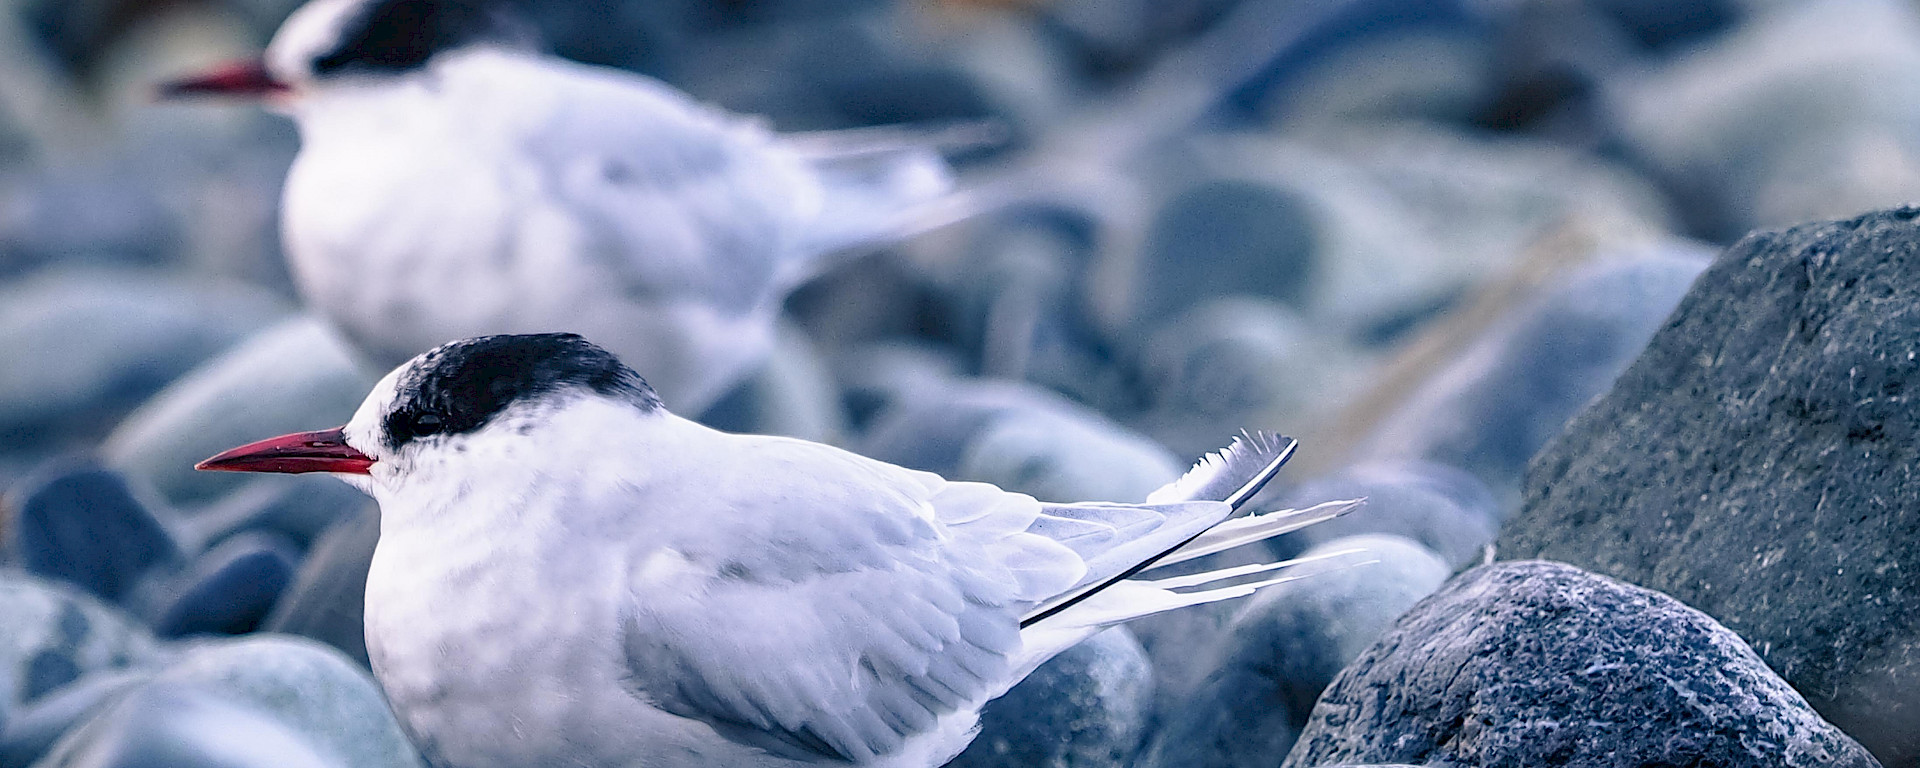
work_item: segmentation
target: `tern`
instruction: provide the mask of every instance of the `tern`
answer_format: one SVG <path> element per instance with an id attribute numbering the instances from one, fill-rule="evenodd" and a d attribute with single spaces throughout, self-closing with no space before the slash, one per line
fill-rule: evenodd
<path id="1" fill-rule="evenodd" d="M 288 17 L 259 60 L 236 63 L 161 86 L 162 96 L 219 95 L 256 98 L 296 121 L 302 142 L 284 187 L 280 230 L 300 295 L 383 369 L 448 340 L 495 333 L 585 332 L 647 370 L 657 391 L 674 409 L 696 416 L 765 358 L 773 343 L 775 322 L 786 294 L 839 259 L 968 215 L 940 149 L 992 140 L 990 125 L 921 131 L 900 127 L 780 135 L 755 119 L 722 112 L 652 78 L 543 55 L 514 17 L 482 0 L 311 0 Z"/>
<path id="2" fill-rule="evenodd" d="M 1302 577 L 1301 561 L 1262 563 L 1148 580 L 1143 572 L 1271 537 L 1338 515 L 1357 502 L 1235 516 L 1295 450 L 1292 439 L 1249 433 L 1141 503 L 1046 503 L 987 484 L 952 481 L 795 438 L 723 433 L 670 413 L 643 379 L 610 353 L 572 334 L 488 336 L 442 345 L 387 374 L 343 427 L 268 439 L 225 452 L 198 465 L 205 470 L 335 474 L 375 497 L 382 511 L 380 536 L 366 585 L 365 633 L 373 671 L 404 727 L 432 765 L 456 768 L 547 766 L 790 768 L 835 764 L 920 768 L 942 765 L 973 740 L 980 709 L 1049 658 L 1102 629 L 1161 611 L 1244 596 L 1265 586 Z"/>

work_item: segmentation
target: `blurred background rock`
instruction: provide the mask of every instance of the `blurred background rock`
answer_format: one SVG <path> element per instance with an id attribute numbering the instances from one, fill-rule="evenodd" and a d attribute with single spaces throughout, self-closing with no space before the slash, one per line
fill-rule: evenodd
<path id="1" fill-rule="evenodd" d="M 651 75 L 784 130 L 991 119 L 1008 140 L 957 157 L 963 184 L 1014 192 L 1004 208 L 847 263 L 792 296 L 776 356 L 702 418 L 716 426 L 825 440 L 898 463 L 1056 499 L 1137 500 L 1242 428 L 1292 433 L 1304 446 L 1264 506 L 1369 496 L 1367 510 L 1275 543 L 1281 555 L 1317 552 L 1355 540 L 1394 555 L 1392 567 L 1275 592 L 1247 606 L 1110 634 L 1050 666 L 994 710 L 966 765 L 1276 765 L 1302 729 L 1319 690 L 1449 573 L 1480 562 L 1519 507 L 1527 462 L 1637 357 L 1715 254 L 1745 233 L 1920 199 L 1920 11 L 1899 0 L 514 0 L 560 55 Z M 366 695 L 364 671 L 305 641 L 205 639 L 267 630 L 311 636 L 363 664 L 358 596 L 379 519 L 365 499 L 329 478 L 240 479 L 191 472 L 192 461 L 249 439 L 343 422 L 375 377 L 323 323 L 300 311 L 279 249 L 278 191 L 299 140 L 287 121 L 251 105 L 154 102 L 153 83 L 259 50 L 296 0 L 7 0 L 0 5 L 0 599 L 20 604 L 1 615 L 0 765 L 123 765 L 112 754 L 195 760 L 218 722 L 256 725 L 271 748 L 221 765 L 414 765 Z M 343 691 L 327 710 L 290 710 L 208 670 L 249 658 L 285 661 L 260 678 Z M 381 754 L 342 764 L 323 747 L 345 739 Z"/>

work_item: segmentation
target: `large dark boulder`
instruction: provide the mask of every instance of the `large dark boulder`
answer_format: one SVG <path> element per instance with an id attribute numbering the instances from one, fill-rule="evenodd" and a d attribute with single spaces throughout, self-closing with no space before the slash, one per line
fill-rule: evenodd
<path id="1" fill-rule="evenodd" d="M 1523 511 L 1504 528 L 1497 545 L 1502 557 L 1560 560 L 1668 593 L 1737 631 L 1826 717 L 1871 748 L 1889 766 L 1920 766 L 1920 485 L 1912 478 L 1920 453 L 1920 221 L 1920 207 L 1752 235 L 1732 247 L 1703 275 L 1641 357 L 1532 461 L 1525 484 Z"/>
<path id="2" fill-rule="evenodd" d="M 1462 575 L 1409 611 L 1386 635 L 1349 665 L 1323 693 L 1284 768 L 1308 768 L 1340 763 L 1409 763 L 1465 768 L 1487 766 L 1579 766 L 1583 768 L 1639 768 L 1650 766 L 1753 768 L 1876 766 L 1868 751 L 1822 719 L 1733 632 L 1669 597 L 1554 562 L 1529 561 L 1488 565 Z"/>

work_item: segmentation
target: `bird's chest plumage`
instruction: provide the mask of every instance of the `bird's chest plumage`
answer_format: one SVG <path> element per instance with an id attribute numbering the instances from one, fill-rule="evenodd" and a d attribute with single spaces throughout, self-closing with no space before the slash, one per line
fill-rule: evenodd
<path id="1" fill-rule="evenodd" d="M 604 552 L 545 550 L 539 541 L 449 537 L 434 541 L 402 534 L 384 537 L 369 575 L 366 608 L 367 639 L 374 670 L 399 717 L 435 765 L 470 768 L 498 765 L 629 765 L 608 761 L 607 752 L 619 752 L 645 722 L 644 705 L 623 691 L 617 679 L 621 565 Z"/>

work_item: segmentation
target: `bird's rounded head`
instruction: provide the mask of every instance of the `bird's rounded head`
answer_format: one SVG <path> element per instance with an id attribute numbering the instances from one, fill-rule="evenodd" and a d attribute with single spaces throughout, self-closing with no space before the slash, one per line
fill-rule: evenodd
<path id="1" fill-rule="evenodd" d="M 499 3 L 488 0 L 310 0 L 288 17 L 260 58 L 227 65 L 160 85 L 160 97 L 220 96 L 264 99 L 285 106 L 306 91 L 333 81 L 366 82 L 422 70 L 435 55 L 475 44 L 486 43 L 525 48 L 532 44 L 533 33 Z"/>
<path id="2" fill-rule="evenodd" d="M 286 435 L 235 448 L 199 463 L 202 470 L 285 473 L 331 472 L 376 495 L 410 477 L 425 473 L 446 474 L 451 463 L 465 469 L 459 475 L 523 465 L 534 455 L 565 461 L 568 452 L 581 446 L 546 446 L 580 430 L 553 426 L 563 418 L 604 424 L 607 419 L 591 415 L 575 419 L 573 415 L 584 408 L 602 414 L 653 414 L 664 409 L 648 383 L 609 352 L 574 334 L 489 335 L 445 344 L 398 367 L 377 384 L 347 424 L 334 429 Z"/>

